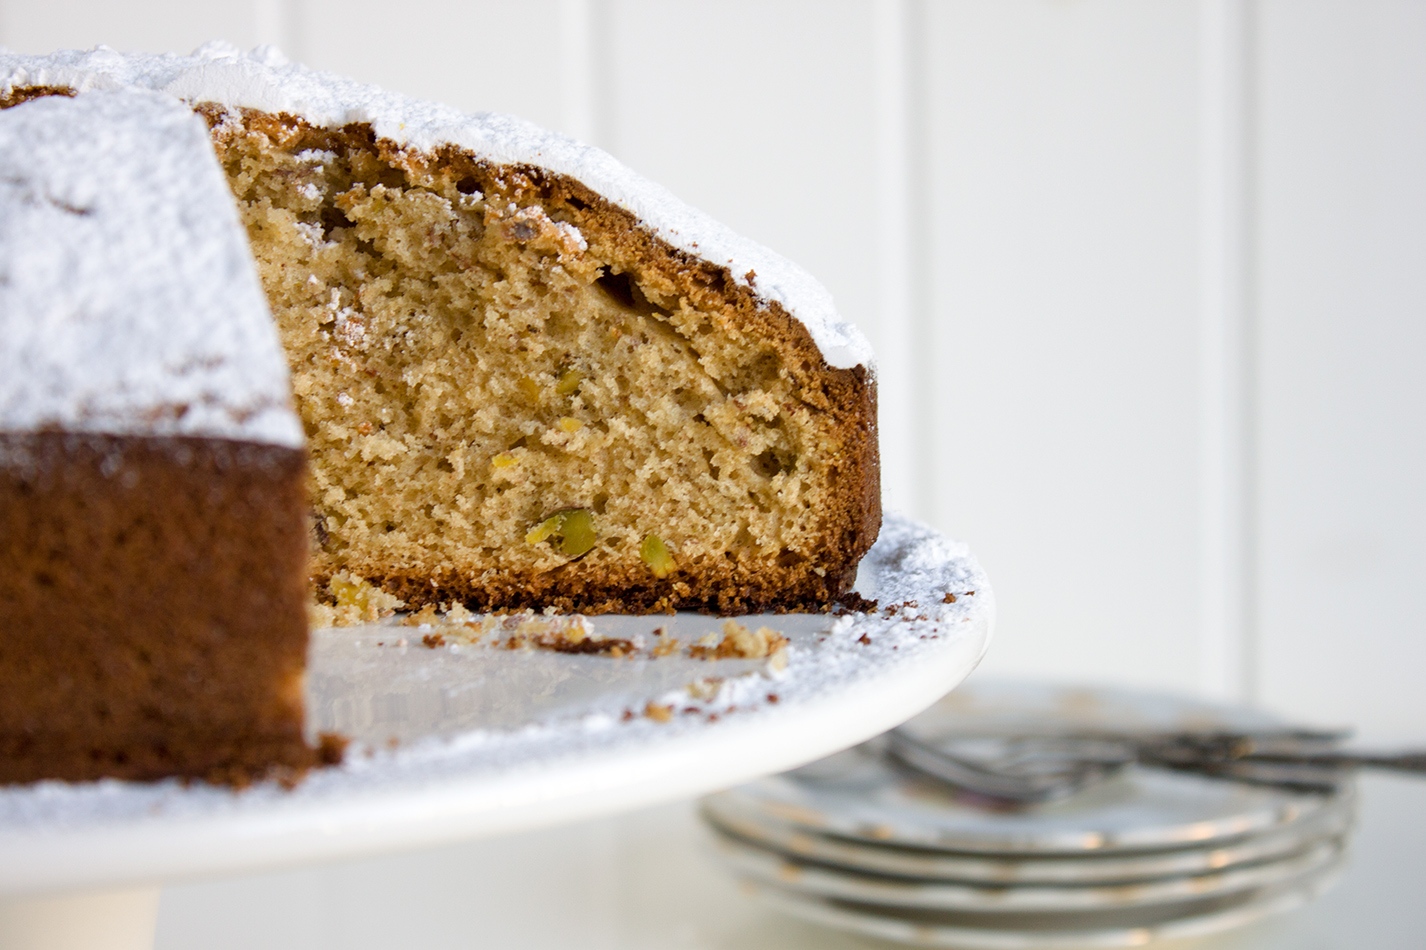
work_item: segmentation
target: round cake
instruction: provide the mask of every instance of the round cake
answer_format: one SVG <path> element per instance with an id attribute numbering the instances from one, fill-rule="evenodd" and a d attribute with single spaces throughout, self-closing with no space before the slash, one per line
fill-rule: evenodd
<path id="1" fill-rule="evenodd" d="M 190 56 L 121 54 L 105 48 L 32 56 L 0 54 L 0 117 L 16 130 L 64 111 L 66 134 L 81 139 L 86 121 L 108 131 L 83 144 L 93 166 L 124 136 L 123 178 L 96 176 L 70 189 L 127 210 L 106 217 L 64 210 L 90 200 L 24 197 L 70 227 L 107 227 L 118 248 L 164 256 L 165 266 L 128 271 L 119 256 L 107 270 L 88 260 L 48 217 L 7 219 L 3 268 L 35 268 L 26 306 L 0 315 L 7 338 L 30 342 L 3 352 L 10 391 L 0 390 L 0 506 L 23 512 L 33 471 L 57 472 L 55 513 L 115 490 L 113 439 L 128 439 L 198 486 L 241 472 L 274 472 L 274 494 L 211 503 L 210 534 L 272 533 L 245 548 L 255 591 L 282 591 L 272 626 L 294 683 L 303 640 L 288 601 L 303 584 L 325 620 L 372 618 L 379 608 L 554 609 L 586 612 L 828 610 L 846 597 L 881 524 L 874 375 L 866 339 L 838 317 L 827 292 L 801 269 L 695 211 L 599 151 L 507 116 L 462 113 L 287 63 L 276 52 L 210 44 Z M 68 592 L 67 630 L 116 584 L 120 529 L 109 525 L 85 543 L 104 553 L 93 586 Z M 40 618 L 55 603 L 32 545 L 8 536 L 3 554 Z M 156 554 L 147 598 L 179 586 L 220 625 L 226 589 L 193 582 Z M 161 105 L 181 122 L 187 155 L 137 131 Z M 103 321 L 74 316 L 61 301 L 120 298 L 135 296 Z M 22 741 L 36 729 L 30 700 L 13 701 Z M 0 683 L 31 661 L 0 653 Z M 96 774 L 154 774 L 108 758 Z M 301 694 L 289 685 L 284 726 L 290 734 Z M 168 452 L 167 442 L 197 439 L 202 451 Z M 114 617 L 135 615 L 130 602 L 113 601 Z M 197 759 L 176 774 L 214 772 Z M 20 151 L 30 131 L 14 131 L 9 146 Z M 157 539 L 190 553 L 198 541 Z M 201 197 L 189 165 L 208 177 Z M 54 319 L 66 328 L 49 344 Z"/>
<path id="2" fill-rule="evenodd" d="M 583 611 L 825 609 L 848 590 L 880 521 L 874 395 L 868 345 L 854 328 L 838 320 L 827 292 L 802 270 L 708 219 L 598 151 L 506 116 L 464 114 L 286 63 L 270 50 L 248 56 L 216 43 L 190 57 L 122 55 L 111 50 L 0 57 L 0 99 L 119 87 L 156 89 L 190 103 L 205 117 L 240 210 L 287 353 L 311 459 L 313 577 L 328 598 L 333 576 L 365 580 L 415 606 L 440 600 L 482 609 L 553 605 Z"/>

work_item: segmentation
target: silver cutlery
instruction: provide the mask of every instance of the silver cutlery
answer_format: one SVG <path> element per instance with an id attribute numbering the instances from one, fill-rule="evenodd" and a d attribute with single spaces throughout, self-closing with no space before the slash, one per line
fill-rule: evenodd
<path id="1" fill-rule="evenodd" d="M 881 740 L 884 754 L 893 762 L 993 804 L 1024 806 L 1063 799 L 1104 781 L 1132 764 L 1193 772 L 1214 777 L 1305 791 L 1331 792 L 1356 768 L 1373 768 L 1426 774 L 1426 752 L 1381 753 L 1341 749 L 1339 744 L 1351 734 L 1348 730 L 1281 729 L 1248 732 L 1200 731 L 1134 733 L 1096 732 L 1032 735 L 1003 734 L 942 736 L 933 740 L 917 736 L 903 727 L 888 732 Z"/>

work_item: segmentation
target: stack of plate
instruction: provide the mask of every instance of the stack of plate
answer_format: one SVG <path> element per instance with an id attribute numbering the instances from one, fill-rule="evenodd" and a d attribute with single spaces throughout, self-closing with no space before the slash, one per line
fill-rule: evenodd
<path id="1" fill-rule="evenodd" d="M 988 810 L 932 779 L 921 778 L 887 762 L 876 740 L 809 766 L 706 798 L 702 807 L 720 859 L 761 898 L 797 916 L 861 933 L 923 945 L 975 948 L 1134 947 L 1157 937 L 1198 937 L 1305 903 L 1329 885 L 1340 866 L 1355 807 L 1350 783 L 1329 794 L 1311 794 L 1224 781 L 1186 773 L 1133 767 L 1064 801 L 1015 810 Z M 1010 684 L 966 686 L 908 725 L 923 736 L 1045 733 L 1096 730 L 1255 729 L 1274 725 L 1258 713 L 1142 694 Z"/>

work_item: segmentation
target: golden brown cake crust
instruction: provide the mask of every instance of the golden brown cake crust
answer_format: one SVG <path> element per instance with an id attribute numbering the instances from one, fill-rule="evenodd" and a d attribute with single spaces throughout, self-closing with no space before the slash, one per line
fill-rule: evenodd
<path id="1" fill-rule="evenodd" d="M 0 96 L 0 109 L 8 108 L 30 100 L 55 95 L 69 97 L 75 95 L 71 88 L 56 86 L 38 85 L 32 86 L 15 87 L 5 94 Z"/>
<path id="2" fill-rule="evenodd" d="M 302 679 L 306 650 L 304 453 L 293 449 L 205 438 L 43 434 L 0 434 L 0 681 L 0 783 L 55 779 L 190 777 L 238 785 L 267 776 L 291 780 L 323 758 L 303 740 Z"/>

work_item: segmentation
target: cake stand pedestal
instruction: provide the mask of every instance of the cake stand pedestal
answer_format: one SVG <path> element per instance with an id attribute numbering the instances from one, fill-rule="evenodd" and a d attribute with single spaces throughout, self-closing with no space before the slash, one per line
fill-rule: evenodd
<path id="1" fill-rule="evenodd" d="M 788 637 L 788 647 L 770 658 L 700 660 L 687 647 L 720 631 L 720 619 L 697 615 L 592 618 L 593 635 L 626 639 L 635 649 L 618 656 L 503 649 L 483 640 L 424 637 L 421 629 L 393 624 L 315 632 L 309 663 L 309 724 L 314 731 L 336 731 L 354 739 L 342 766 L 316 771 L 291 791 L 267 783 L 242 791 L 177 783 L 44 783 L 0 789 L 0 950 L 124 950 L 152 946 L 160 881 L 317 863 L 544 827 L 696 796 L 807 763 L 871 738 L 922 711 L 972 672 L 988 645 L 996 612 L 988 580 L 964 547 L 894 515 L 863 563 L 856 589 L 881 603 L 865 613 L 739 617 L 750 628 L 769 626 Z"/>
<path id="2" fill-rule="evenodd" d="M 60 896 L 0 899 L 0 947 L 5 950 L 151 950 L 154 942 L 161 888 L 146 887 Z"/>

